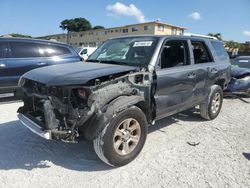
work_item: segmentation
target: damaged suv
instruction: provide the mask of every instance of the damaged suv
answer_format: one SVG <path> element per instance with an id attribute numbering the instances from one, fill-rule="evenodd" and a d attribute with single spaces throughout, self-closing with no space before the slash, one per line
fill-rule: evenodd
<path id="1" fill-rule="evenodd" d="M 110 39 L 103 44 L 88 58 L 87 63 L 77 63 L 65 65 L 56 65 L 32 70 L 21 77 L 19 82 L 24 94 L 24 106 L 18 109 L 20 122 L 33 132 L 47 139 L 58 139 L 68 142 L 77 142 L 80 136 L 93 142 L 94 150 L 102 161 L 112 166 L 121 166 L 130 162 L 139 154 L 143 147 L 147 136 L 148 125 L 153 124 L 157 120 L 199 105 L 202 118 L 209 120 L 216 118 L 220 111 L 223 98 L 223 90 L 227 85 L 230 79 L 230 66 L 228 57 L 222 42 L 212 39 L 197 37 L 175 36 L 128 36 Z"/>

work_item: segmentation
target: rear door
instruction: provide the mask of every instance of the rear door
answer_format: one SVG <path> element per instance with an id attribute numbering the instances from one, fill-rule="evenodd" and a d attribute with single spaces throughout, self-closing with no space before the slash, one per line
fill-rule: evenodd
<path id="1" fill-rule="evenodd" d="M 195 70 L 196 78 L 196 84 L 194 90 L 194 103 L 197 104 L 201 103 L 205 99 L 209 92 L 209 87 L 207 86 L 211 85 L 211 83 L 207 83 L 209 80 L 209 75 L 212 74 L 216 77 L 218 70 L 216 69 L 214 60 L 210 50 L 209 51 L 208 45 L 205 40 L 196 39 L 192 39 L 191 42 L 191 48 Z"/>
<path id="2" fill-rule="evenodd" d="M 195 67 L 191 65 L 190 57 L 190 53 L 187 40 L 167 40 L 162 48 L 160 55 L 160 69 L 156 70 L 157 80 L 157 90 L 155 94 L 155 100 L 157 112 L 156 111 L 157 119 L 183 110 L 191 105 L 193 101 L 193 91 L 195 87 L 196 81 Z"/>

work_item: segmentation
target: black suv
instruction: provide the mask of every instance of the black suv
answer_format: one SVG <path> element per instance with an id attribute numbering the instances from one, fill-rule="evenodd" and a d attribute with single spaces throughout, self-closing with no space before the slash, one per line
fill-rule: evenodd
<path id="1" fill-rule="evenodd" d="M 100 159 L 111 166 L 122 166 L 133 160 L 140 152 L 146 140 L 148 125 L 153 124 L 157 120 L 165 117 L 199 105 L 202 118 L 209 120 L 216 118 L 220 111 L 222 105 L 223 93 L 230 79 L 230 66 L 229 59 L 222 42 L 213 39 L 179 36 L 132 36 L 109 39 L 90 56 L 85 65 L 80 63 L 40 68 L 29 72 L 22 76 L 19 83 L 25 94 L 23 107 L 19 108 L 19 119 L 28 128 L 39 135 L 47 139 L 60 139 L 67 142 L 76 142 L 81 135 L 88 140 L 93 141 L 95 150 Z"/>
<path id="2" fill-rule="evenodd" d="M 32 69 L 49 65 L 64 63 L 68 63 L 80 61 L 80 58 L 73 48 L 68 45 L 61 43 L 45 40 L 30 39 L 16 38 L 6 38 L 0 37 L 0 98 L 4 96 L 11 96 L 15 94 L 20 76 Z"/>

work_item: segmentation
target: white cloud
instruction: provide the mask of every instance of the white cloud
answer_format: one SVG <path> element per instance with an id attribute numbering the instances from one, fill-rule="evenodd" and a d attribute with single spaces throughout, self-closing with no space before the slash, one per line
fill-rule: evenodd
<path id="1" fill-rule="evenodd" d="M 116 3 L 112 5 L 108 5 L 106 8 L 106 9 L 110 15 L 115 16 L 123 16 L 134 17 L 138 22 L 143 23 L 141 22 L 146 22 L 145 16 L 140 9 L 139 9 L 133 4 L 131 4 L 127 6 L 125 4 L 118 2 L 116 2 Z"/>
<path id="2" fill-rule="evenodd" d="M 188 17 L 193 19 L 194 20 L 200 20 L 201 18 L 201 14 L 198 12 L 194 12 L 189 15 L 188 16 Z"/>
<path id="3" fill-rule="evenodd" d="M 243 34 L 246 36 L 250 37 L 250 31 L 243 31 Z"/>

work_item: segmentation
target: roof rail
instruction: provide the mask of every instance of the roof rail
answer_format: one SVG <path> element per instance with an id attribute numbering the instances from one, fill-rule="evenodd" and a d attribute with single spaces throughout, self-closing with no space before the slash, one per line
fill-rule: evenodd
<path id="1" fill-rule="evenodd" d="M 206 35 L 195 34 L 191 33 L 184 33 L 183 36 L 197 37 L 209 38 L 210 39 L 219 40 L 215 37 Z"/>

